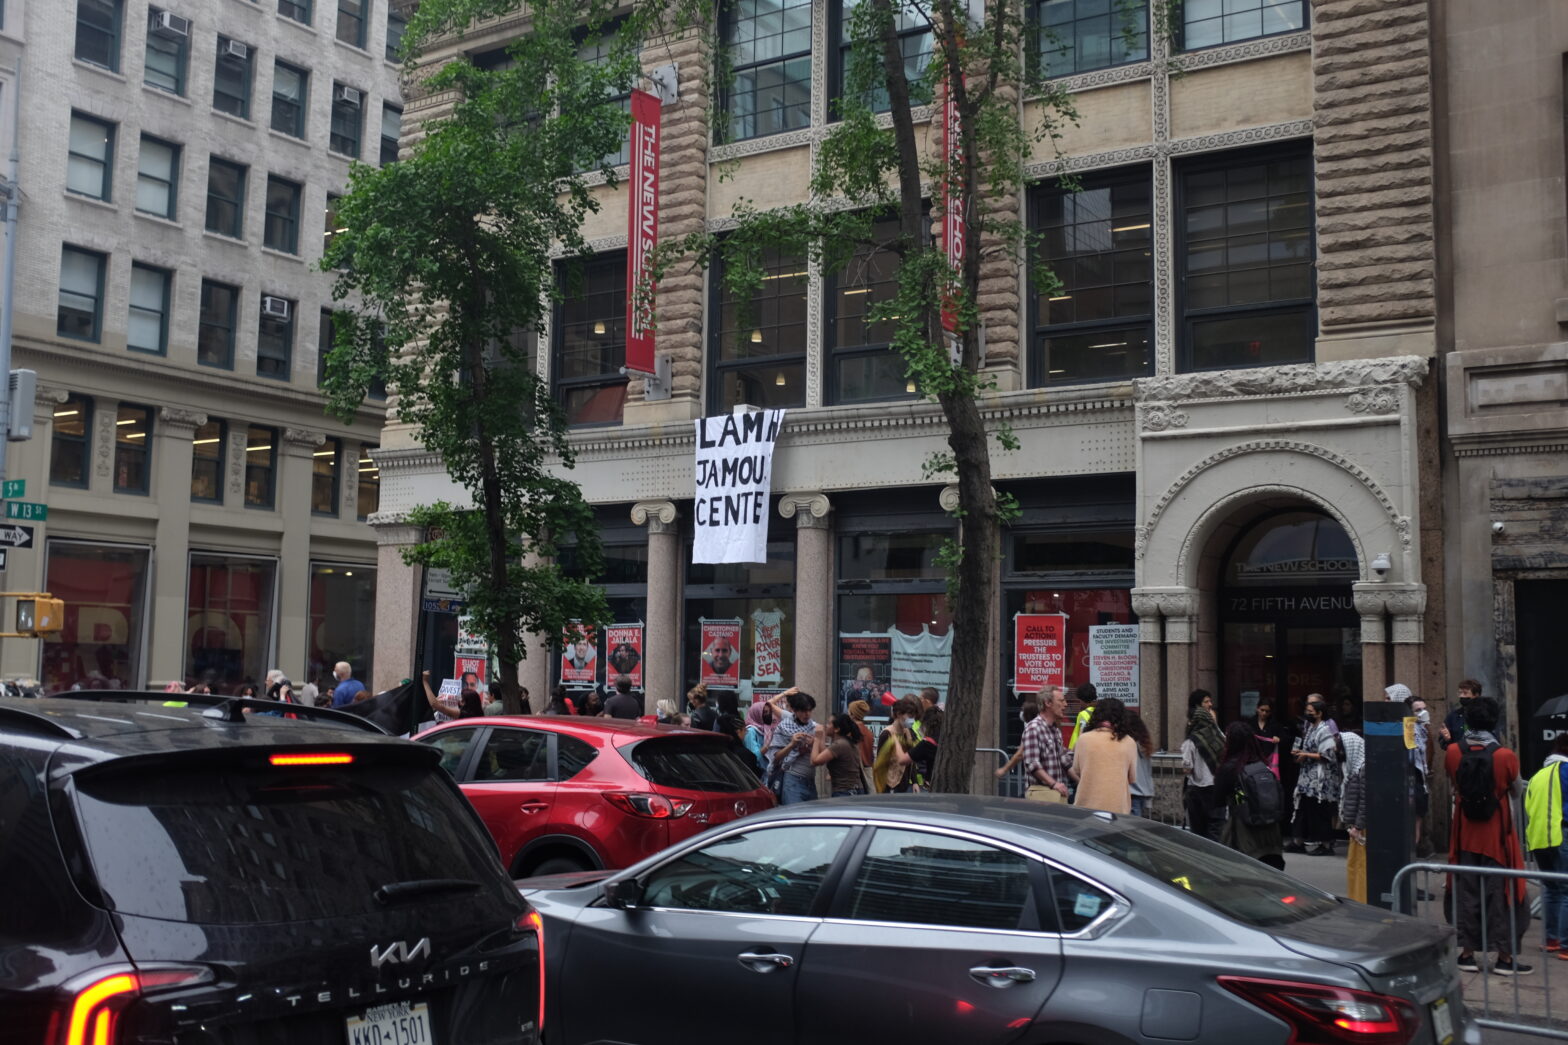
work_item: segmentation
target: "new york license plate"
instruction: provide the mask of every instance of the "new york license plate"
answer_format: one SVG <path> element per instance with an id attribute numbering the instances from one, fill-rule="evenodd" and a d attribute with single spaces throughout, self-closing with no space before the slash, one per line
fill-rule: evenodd
<path id="1" fill-rule="evenodd" d="M 369 1009 L 364 1014 L 346 1018 L 347 1045 L 433 1045 L 428 1004 L 408 1001 L 387 1004 Z"/>

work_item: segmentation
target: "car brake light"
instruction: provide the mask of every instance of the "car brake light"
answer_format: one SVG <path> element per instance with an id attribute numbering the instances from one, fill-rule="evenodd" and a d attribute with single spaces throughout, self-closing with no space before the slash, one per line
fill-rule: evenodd
<path id="1" fill-rule="evenodd" d="M 693 804 L 691 800 L 673 799 L 656 793 L 634 792 L 601 792 L 603 798 L 623 811 L 639 817 L 661 820 L 678 818 L 687 815 Z"/>
<path id="2" fill-rule="evenodd" d="M 121 1013 L 147 991 L 208 981 L 212 973 L 203 967 L 154 967 L 138 971 L 123 970 L 99 975 L 76 991 L 71 1001 L 62 1045 L 112 1045 L 116 1040 L 116 1027 Z"/>
<path id="3" fill-rule="evenodd" d="M 1217 979 L 1221 986 L 1285 1020 L 1292 1028 L 1291 1045 L 1338 1045 L 1345 1042 L 1360 1045 L 1408 1045 L 1420 1025 L 1420 1017 L 1414 1006 L 1404 999 L 1370 992 L 1319 984 L 1220 975 Z"/>
<path id="4" fill-rule="evenodd" d="M 531 910 L 518 917 L 517 926 L 518 930 L 533 931 L 537 942 L 538 986 L 537 1035 L 542 1040 L 545 1016 L 546 978 L 545 947 L 542 916 L 535 910 Z"/>
<path id="5" fill-rule="evenodd" d="M 281 767 L 352 764 L 354 760 L 353 754 L 334 752 L 275 754 L 269 756 L 270 765 Z"/>

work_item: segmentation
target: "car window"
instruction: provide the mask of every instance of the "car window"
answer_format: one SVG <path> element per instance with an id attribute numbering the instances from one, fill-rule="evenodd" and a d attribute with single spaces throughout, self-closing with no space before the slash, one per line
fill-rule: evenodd
<path id="1" fill-rule="evenodd" d="M 1092 923 L 1113 905 L 1115 899 L 1104 890 L 1078 877 L 1055 868 L 1048 868 L 1048 875 L 1053 893 L 1056 918 L 1059 930 L 1068 934 L 1080 931 Z"/>
<path id="2" fill-rule="evenodd" d="M 473 769 L 471 776 L 473 781 L 543 781 L 549 779 L 548 734 L 532 730 L 496 726 L 492 731 Z"/>
<path id="3" fill-rule="evenodd" d="M 643 904 L 654 907 L 799 916 L 808 914 L 825 878 L 850 828 L 831 825 L 798 825 L 757 830 L 730 836 L 702 847 L 654 870 L 644 878 Z"/>
<path id="4" fill-rule="evenodd" d="M 853 882 L 848 914 L 851 919 L 996 929 L 1037 928 L 1028 859 L 1018 854 L 974 841 L 918 831 L 878 827 Z"/>
<path id="5" fill-rule="evenodd" d="M 711 734 L 707 736 L 678 736 L 655 738 L 638 742 L 630 750 L 630 760 L 650 782 L 658 786 L 685 790 L 730 793 L 744 793 L 760 787 L 756 773 L 738 753 L 739 746 L 731 740 Z"/>
<path id="6" fill-rule="evenodd" d="M 591 745 L 577 738 L 563 734 L 557 734 L 557 755 L 558 777 L 560 781 L 570 780 L 588 766 L 598 754 L 598 750 Z"/>
<path id="7" fill-rule="evenodd" d="M 477 731 L 475 727 L 463 727 L 441 731 L 422 741 L 437 748 L 442 753 L 440 764 L 449 774 L 455 777 L 464 757 Z"/>

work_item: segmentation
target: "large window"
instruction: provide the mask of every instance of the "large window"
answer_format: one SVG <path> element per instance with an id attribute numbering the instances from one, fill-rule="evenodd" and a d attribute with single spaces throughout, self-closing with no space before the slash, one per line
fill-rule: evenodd
<path id="1" fill-rule="evenodd" d="M 206 683 L 221 691 L 231 691 L 244 683 L 261 683 L 272 656 L 276 560 L 193 553 L 190 558 L 186 630 L 187 641 L 186 680 Z"/>
<path id="2" fill-rule="evenodd" d="M 144 66 L 144 83 L 176 95 L 185 95 L 185 83 L 188 60 L 188 32 L 179 32 L 173 27 L 164 28 L 163 11 L 155 7 L 150 7 Z"/>
<path id="3" fill-rule="evenodd" d="M 135 206 L 138 211 L 173 220 L 177 219 L 178 187 L 181 149 L 179 145 L 143 135 L 140 143 Z"/>
<path id="4" fill-rule="evenodd" d="M 66 187 L 71 192 L 99 200 L 112 199 L 112 184 L 115 125 L 74 111 L 70 121 Z"/>
<path id="5" fill-rule="evenodd" d="M 167 345 L 172 277 L 170 270 L 133 262 L 131 274 L 127 336 L 128 349 L 162 355 L 166 352 Z"/>
<path id="6" fill-rule="evenodd" d="M 385 53 L 386 60 L 397 63 L 401 58 L 400 52 L 403 38 L 407 27 L 407 19 L 391 9 L 390 2 L 388 8 Z"/>
<path id="7" fill-rule="evenodd" d="M 247 172 L 245 166 L 214 157 L 210 157 L 205 226 L 207 230 L 235 238 L 242 238 L 244 230 L 244 206 Z"/>
<path id="8" fill-rule="evenodd" d="M 1180 176 L 1178 256 L 1181 260 L 1182 368 L 1196 370 L 1284 364 L 1311 361 L 1316 324 L 1313 255 L 1313 194 L 1311 156 L 1304 148 L 1289 152 L 1206 159 L 1184 169 Z"/>
<path id="9" fill-rule="evenodd" d="M 244 502 L 247 507 L 269 509 L 273 507 L 274 499 L 278 433 L 276 429 L 251 425 L 247 430 Z"/>
<path id="10" fill-rule="evenodd" d="M 370 0 L 337 0 L 337 11 L 336 37 L 339 41 L 361 48 L 365 47 L 367 10 Z"/>
<path id="11" fill-rule="evenodd" d="M 285 381 L 290 380 L 294 325 L 295 301 L 268 295 L 262 295 L 257 344 L 257 375 Z"/>
<path id="12" fill-rule="evenodd" d="M 723 44 L 728 50 L 731 67 L 731 78 L 722 91 L 716 137 L 720 140 L 744 140 L 806 127 L 810 124 L 812 0 L 736 0 L 724 6 L 720 15 Z"/>
<path id="13" fill-rule="evenodd" d="M 102 310 L 107 256 L 101 253 L 65 245 L 62 250 L 57 318 L 57 335 L 74 339 L 95 342 L 100 341 L 102 326 Z"/>
<path id="14" fill-rule="evenodd" d="M 360 448 L 357 464 L 357 495 L 356 518 L 362 521 L 366 520 L 379 509 L 379 469 L 371 455 L 378 447 L 363 444 Z"/>
<path id="15" fill-rule="evenodd" d="M 615 49 L 615 32 L 611 27 L 594 39 L 585 41 L 578 51 L 579 59 L 587 63 L 600 64 L 608 62 Z M 630 134 L 631 129 L 629 125 L 623 134 L 621 145 L 617 151 L 602 158 L 602 163 L 614 166 L 629 164 L 631 155 Z M 611 95 L 607 99 L 606 104 L 630 113 L 630 92 Z"/>
<path id="16" fill-rule="evenodd" d="M 223 420 L 210 420 L 195 430 L 192 446 L 191 500 L 195 502 L 222 504 L 224 495 L 224 466 L 227 442 L 227 426 Z"/>
<path id="17" fill-rule="evenodd" d="M 828 396 L 832 403 L 849 403 L 906 398 L 918 392 L 914 380 L 906 375 L 903 359 L 889 347 L 896 327 L 893 320 L 872 321 L 868 316 L 873 306 L 896 298 L 899 257 L 889 249 L 880 246 L 859 248 L 846 267 L 827 281 L 827 297 L 830 311 L 826 346 L 830 361 Z M 878 244 L 890 242 L 897 234 L 897 221 L 884 221 L 877 226 L 873 237 Z"/>
<path id="18" fill-rule="evenodd" d="M 553 373 L 556 393 L 562 404 L 569 424 L 620 423 L 626 394 L 626 377 L 619 372 L 625 362 L 626 276 L 624 251 L 564 262 L 561 271 L 563 297 L 555 326 L 555 362 Z"/>
<path id="19" fill-rule="evenodd" d="M 150 446 L 153 422 L 150 408 L 121 403 L 117 411 L 115 435 L 113 486 L 115 492 L 145 494 L 150 490 Z"/>
<path id="20" fill-rule="evenodd" d="M 756 695 L 779 691 L 793 675 L 797 619 L 794 595 L 795 563 L 794 525 L 773 513 L 766 563 L 724 565 L 691 563 L 687 554 L 684 648 L 684 688 L 688 688 L 725 664 L 725 657 L 733 665 L 734 686 L 741 695 L 743 708 Z M 716 641 L 730 650 L 719 656 L 714 637 L 723 630 L 704 632 L 704 620 L 722 629 L 738 620 L 738 641 L 733 642 L 726 636 Z"/>
<path id="21" fill-rule="evenodd" d="M 336 517 L 338 513 L 338 499 L 339 479 L 343 444 L 337 439 L 328 439 L 321 447 L 313 452 L 312 469 L 312 493 L 311 508 L 312 514 Z"/>
<path id="22" fill-rule="evenodd" d="M 217 110 L 242 119 L 248 119 L 250 115 L 250 98 L 254 52 L 247 44 L 219 35 L 217 39 L 217 55 L 215 64 L 213 106 Z"/>
<path id="23" fill-rule="evenodd" d="M 272 92 L 271 129 L 298 138 L 304 138 L 309 75 L 307 71 L 277 60 L 275 64 Z"/>
<path id="24" fill-rule="evenodd" d="M 1034 280 L 1034 335 L 1030 347 L 1029 373 L 1031 385 L 1120 379 L 1150 374 L 1153 366 L 1153 279 L 1150 176 L 1144 168 L 1131 173 L 1084 177 L 1072 188 L 1049 186 L 1036 191 L 1033 210 L 1035 230 L 1041 236 L 1041 260 L 1061 285 L 1045 287 L 1043 278 Z"/>
<path id="25" fill-rule="evenodd" d="M 376 571 L 375 566 L 311 562 L 307 677 L 321 685 L 336 681 L 331 679 L 334 664 L 345 660 L 352 666 L 355 677 L 370 685 L 374 677 Z"/>
<path id="26" fill-rule="evenodd" d="M 803 406 L 805 401 L 805 365 L 807 326 L 807 267 L 804 258 L 783 256 L 775 251 L 765 255 L 763 280 L 757 292 L 744 301 L 725 283 L 723 265 L 715 266 L 712 278 L 714 306 L 718 321 L 713 327 L 711 354 L 714 375 L 710 383 L 710 405 L 713 412 L 724 412 L 741 403 L 770 408 Z"/>
<path id="27" fill-rule="evenodd" d="M 311 0 L 277 0 L 277 10 L 279 14 L 303 24 L 309 25 L 311 20 Z"/>
<path id="28" fill-rule="evenodd" d="M 209 280 L 203 280 L 201 287 L 198 341 L 198 364 L 233 370 L 239 288 Z"/>
<path id="29" fill-rule="evenodd" d="M 402 113 L 402 109 L 388 103 L 383 103 L 380 135 L 379 162 L 383 166 L 396 162 L 398 158 Z"/>
<path id="30" fill-rule="evenodd" d="M 123 0 L 77 0 L 76 25 L 74 55 L 79 60 L 117 72 L 120 65 L 120 45 L 123 15 Z"/>
<path id="31" fill-rule="evenodd" d="M 291 254 L 299 253 L 299 231 L 302 187 L 297 183 L 269 175 L 267 185 L 263 242 L 268 248 Z"/>
<path id="32" fill-rule="evenodd" d="M 329 142 L 330 151 L 356 159 L 360 156 L 362 130 L 362 94 L 356 89 L 340 83 L 334 83 Z"/>
<path id="33" fill-rule="evenodd" d="M 93 402 L 90 398 L 78 395 L 72 395 L 54 409 L 53 415 L 50 469 L 50 485 L 86 488 L 89 483 L 89 471 Z"/>
<path id="34" fill-rule="evenodd" d="M 1044 77 L 1060 77 L 1102 68 L 1148 60 L 1148 0 L 1033 0 L 1031 15 L 1031 33 L 1032 57 Z M 1188 0 L 1187 9 L 1195 0 Z"/>
<path id="35" fill-rule="evenodd" d="M 906 79 L 909 85 L 912 105 L 930 101 L 930 92 L 923 80 L 932 57 L 933 40 L 929 18 L 919 11 L 901 10 L 895 5 L 895 19 Z M 833 23 L 837 28 L 837 36 L 834 99 L 842 97 L 846 91 L 851 67 L 852 37 L 852 14 L 862 0 L 834 0 L 832 7 Z M 879 74 L 876 86 L 862 99 L 874 112 L 885 112 L 891 107 L 888 93 Z M 873 45 L 872 65 L 879 70 L 884 66 L 879 42 Z"/>
<path id="36" fill-rule="evenodd" d="M 1307 25 L 1306 0 L 1184 0 L 1180 8 L 1182 21 L 1182 46 L 1186 49 L 1196 49 L 1300 30 Z"/>
<path id="37" fill-rule="evenodd" d="M 42 641 L 40 681 L 47 692 L 67 690 L 79 683 L 85 688 L 117 687 L 136 690 L 147 682 L 142 673 L 149 553 L 146 548 L 50 539 L 47 544 L 44 586 L 65 604 L 64 629 Z"/>

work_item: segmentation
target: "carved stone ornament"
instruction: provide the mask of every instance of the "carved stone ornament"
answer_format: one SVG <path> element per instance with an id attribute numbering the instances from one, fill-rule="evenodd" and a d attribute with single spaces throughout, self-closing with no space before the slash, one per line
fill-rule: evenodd
<path id="1" fill-rule="evenodd" d="M 795 518 L 797 528 L 826 528 L 831 510 L 831 502 L 827 496 L 818 492 L 783 493 L 778 508 L 780 515 L 785 518 Z"/>
<path id="2" fill-rule="evenodd" d="M 1158 617 L 1184 619 L 1197 616 L 1200 596 L 1198 590 L 1186 588 L 1136 588 L 1131 591 L 1132 609 L 1141 620 L 1151 620 Z"/>
<path id="3" fill-rule="evenodd" d="M 283 438 L 286 443 L 313 449 L 324 444 L 326 437 L 324 433 L 316 430 L 292 427 L 286 427 L 283 433 Z"/>
<path id="4" fill-rule="evenodd" d="M 162 408 L 159 415 L 161 424 L 166 428 L 175 429 L 185 429 L 187 434 L 193 434 L 195 430 L 206 424 L 209 416 L 202 412 L 167 406 Z"/>
<path id="5" fill-rule="evenodd" d="M 1184 374 L 1137 379 L 1134 383 L 1134 398 L 1139 401 L 1176 401 L 1231 398 L 1245 396 L 1276 396 L 1359 388 L 1370 385 L 1408 385 L 1419 388 L 1428 371 L 1429 360 L 1424 357 L 1403 356 Z"/>
<path id="6" fill-rule="evenodd" d="M 675 504 L 668 500 L 636 502 L 631 508 L 630 517 L 634 525 L 649 527 L 650 534 L 672 532 L 677 518 L 677 510 Z"/>
<path id="7" fill-rule="evenodd" d="M 112 410 L 104 410 L 99 413 L 96 426 L 97 431 L 94 437 L 95 445 L 96 473 L 101 478 L 108 478 L 111 473 L 111 453 L 116 441 L 116 412 Z"/>
<path id="8" fill-rule="evenodd" d="M 1358 390 L 1346 398 L 1346 408 L 1353 413 L 1364 415 L 1384 415 L 1397 412 L 1400 404 L 1398 390 L 1390 386 Z"/>
<path id="9" fill-rule="evenodd" d="M 1168 404 L 1156 403 L 1141 406 L 1138 412 L 1143 430 L 1157 432 L 1183 428 L 1187 425 L 1189 418 L 1188 414 Z"/>
<path id="10" fill-rule="evenodd" d="M 229 434 L 229 491 L 232 496 L 239 496 L 243 488 L 243 480 L 246 455 L 246 445 L 247 434 L 244 428 Z"/>
<path id="11" fill-rule="evenodd" d="M 69 398 L 69 390 L 63 387 L 39 383 L 35 388 L 35 404 L 39 406 L 46 406 L 51 408 L 56 405 L 63 403 Z"/>

